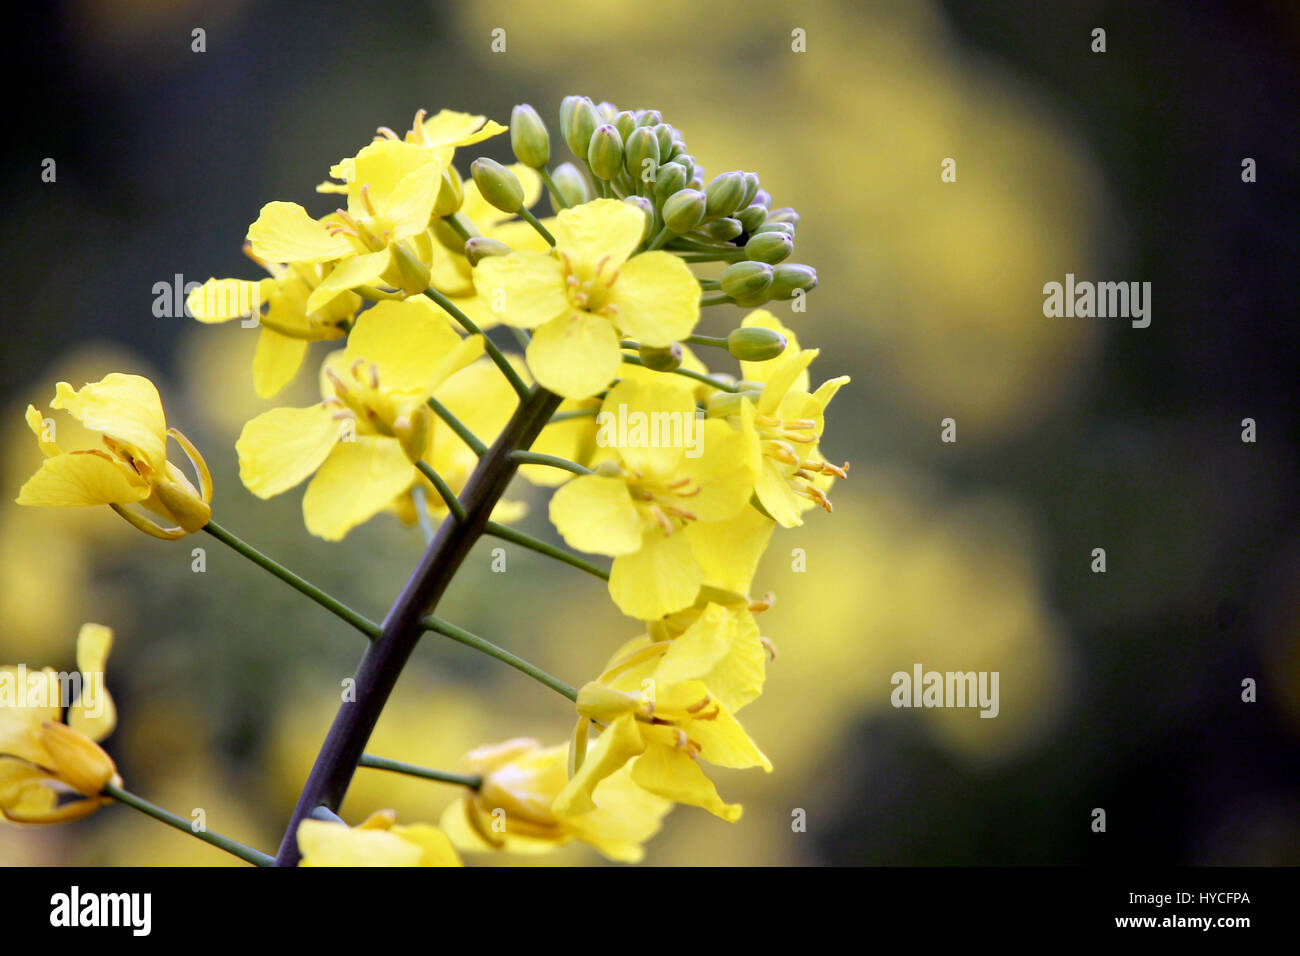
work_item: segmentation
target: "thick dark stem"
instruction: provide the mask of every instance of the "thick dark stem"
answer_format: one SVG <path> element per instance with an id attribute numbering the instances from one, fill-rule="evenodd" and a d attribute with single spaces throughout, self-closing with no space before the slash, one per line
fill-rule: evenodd
<path id="1" fill-rule="evenodd" d="M 484 527 L 517 469 L 511 452 L 530 447 L 562 399 L 538 387 L 522 402 L 492 447 L 484 454 L 460 497 L 467 514 L 463 522 L 447 516 L 383 622 L 379 637 L 367 648 L 355 674 L 355 701 L 342 703 L 295 808 L 275 861 L 278 866 L 295 866 L 299 858 L 296 836 L 299 823 L 321 805 L 338 810 L 374 727 L 403 668 L 423 632 L 422 618 L 433 610 Z"/>

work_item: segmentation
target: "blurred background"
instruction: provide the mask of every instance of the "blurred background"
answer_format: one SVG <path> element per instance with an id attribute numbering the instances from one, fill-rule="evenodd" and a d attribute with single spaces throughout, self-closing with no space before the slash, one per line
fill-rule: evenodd
<path id="1" fill-rule="evenodd" d="M 261 503 L 240 486 L 232 444 L 243 422 L 268 406 L 314 401 L 310 374 L 270 404 L 255 399 L 249 369 L 256 332 L 154 316 L 155 283 L 257 274 L 239 251 L 247 226 L 271 198 L 333 208 L 312 187 L 384 125 L 403 130 L 417 108 L 455 107 L 507 122 L 512 104 L 530 101 L 552 125 L 565 93 L 662 111 L 710 173 L 753 168 L 775 200 L 802 214 L 795 257 L 821 272 L 804 314 L 772 309 L 821 353 L 812 377 L 854 376 L 831 410 L 824 451 L 854 468 L 834 492 L 836 511 L 774 538 L 754 585 L 778 598 L 760 622 L 779 650 L 763 697 L 740 715 L 777 771 L 713 771 L 721 794 L 747 807 L 738 825 L 678 807 L 646 855 L 655 864 L 1300 864 L 1300 512 L 1297 508 L 1296 289 L 1300 10 L 1282 0 L 1228 3 L 884 2 L 880 3 L 375 1 L 359 4 L 81 0 L 46 4 L 19 60 L 29 81 L 10 93 L 2 170 L 9 224 L 0 245 L 9 312 L 0 416 L 0 662 L 71 668 L 77 626 L 94 619 L 118 632 L 108 675 L 121 720 L 108 745 L 131 789 L 184 815 L 201 806 L 210 828 L 272 850 L 361 651 L 360 638 L 321 610 L 204 535 L 171 545 L 139 535 L 105 508 L 92 513 L 20 510 L 11 501 L 40 458 L 20 414 L 27 401 L 47 409 L 57 379 L 80 385 L 115 369 L 154 376 L 173 422 L 204 450 L 217 482 L 214 509 L 222 523 L 377 620 L 423 549 L 419 533 L 384 515 L 332 546 L 303 530 L 300 489 Z M 384 756 L 449 768 L 471 747 L 524 734 L 557 744 L 571 729 L 572 710 L 550 691 L 464 647 L 430 636 L 417 651 L 369 748 Z M 512 547 L 504 585 L 479 547 L 439 611 L 577 685 L 638 630 L 589 579 Z M 119 807 L 72 826 L 0 829 L 0 863 L 225 864 L 230 857 Z M 928 670 L 999 670 L 1001 712 L 892 709 L 889 675 L 919 662 Z M 1075 276 L 1153 283 L 1152 323 L 1043 317 L 1043 285 Z M 353 824 L 377 807 L 436 822 L 451 788 L 360 770 L 342 812 Z M 545 532 L 545 496 L 519 482 L 527 531 Z M 602 858 L 580 845 L 530 862 L 596 864 Z M 743 313 L 711 308 L 702 332 L 724 334 Z M 957 443 L 940 442 L 941 419 L 957 421 Z M 206 548 L 206 573 L 191 571 L 191 547 Z M 1107 833 L 1091 833 L 1092 808 L 1106 809 Z M 57 160 L 57 183 L 40 181 L 43 158 Z M 1242 158 L 1257 161 L 1258 182 L 1242 183 Z M 1258 703 L 1241 702 L 1243 679 L 1258 682 Z M 943 159 L 956 159 L 957 182 L 940 183 Z M 1106 29 L 1107 52 L 1091 53 L 1093 28 Z M 1245 417 L 1257 421 L 1258 442 L 1240 440 Z M 1107 573 L 1090 571 L 1096 547 L 1106 548 Z M 508 136 L 481 148 L 506 161 Z M 791 549 L 805 549 L 807 572 L 792 571 Z M 791 832 L 793 810 L 806 811 L 807 833 Z M 505 29 L 506 51 L 491 52 L 492 29 Z M 793 29 L 805 30 L 806 53 L 791 52 Z M 193 29 L 206 31 L 206 52 L 191 51 Z"/>

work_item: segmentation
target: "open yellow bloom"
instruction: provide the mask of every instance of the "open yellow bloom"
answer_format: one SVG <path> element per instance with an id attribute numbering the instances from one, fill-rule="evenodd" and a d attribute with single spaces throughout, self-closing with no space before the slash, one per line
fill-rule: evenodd
<path id="1" fill-rule="evenodd" d="M 40 469 L 22 487 L 16 500 L 19 505 L 67 507 L 109 505 L 136 528 L 170 541 L 200 530 L 210 520 L 211 476 L 200 453 L 179 430 L 167 427 L 161 400 L 153 383 L 138 375 L 113 373 L 76 391 L 69 383 L 59 382 L 50 408 L 66 411 L 87 428 L 101 435 L 103 448 L 66 451 L 55 440 L 56 423 L 43 418 L 34 406 L 28 405 L 25 418 L 46 457 Z M 176 465 L 167 460 L 166 442 L 169 435 L 179 443 L 196 470 L 201 488 L 196 489 Z M 162 519 L 176 523 L 168 528 L 129 507 L 135 503 Z"/>
<path id="2" fill-rule="evenodd" d="M 579 476 L 558 489 L 550 502 L 550 519 L 565 541 L 578 550 L 613 556 L 609 587 L 612 598 L 625 614 L 649 621 L 693 604 L 705 578 L 689 528 L 733 517 L 748 505 L 758 468 L 752 429 L 734 428 L 725 421 L 697 419 L 690 391 L 669 383 L 627 380 L 610 390 L 602 404 L 601 419 L 612 430 L 600 452 L 613 456 L 600 464 L 596 474 Z M 613 423 L 626 421 L 632 426 L 619 436 Z"/>
<path id="3" fill-rule="evenodd" d="M 666 347 L 692 333 L 699 316 L 699 283 L 679 257 L 658 250 L 634 255 L 645 228 L 644 214 L 634 207 L 613 199 L 601 199 L 559 212 L 550 228 L 557 246 L 549 252 L 515 251 L 508 255 L 484 258 L 474 269 L 474 281 L 479 294 L 508 326 L 535 330 L 526 353 L 529 367 L 539 384 L 567 398 L 584 398 L 604 389 L 617 374 L 621 363 L 620 336 L 630 336 L 649 346 Z"/>
<path id="4" fill-rule="evenodd" d="M 107 783 L 121 784 L 113 760 L 95 743 L 110 735 L 116 724 L 116 708 L 104 685 L 104 667 L 113 640 L 112 630 L 102 625 L 88 623 L 82 626 L 77 642 L 78 675 L 61 675 L 50 668 L 31 672 L 20 666 L 0 666 L 0 819 L 21 823 L 52 823 L 80 819 L 110 800 L 99 796 Z"/>
<path id="5" fill-rule="evenodd" d="M 259 280 L 223 279 L 211 278 L 187 297 L 187 309 L 196 320 L 210 325 L 257 315 L 260 331 L 253 362 L 254 386 L 258 397 L 270 398 L 289 383 L 302 365 L 311 342 L 336 339 L 344 336 L 362 302 L 360 297 L 350 292 L 336 297 L 317 312 L 307 311 L 307 299 L 333 269 L 330 263 L 264 263 L 252 256 L 251 249 L 245 251 L 270 273 L 270 277 Z"/>
<path id="6" fill-rule="evenodd" d="M 809 392 L 808 367 L 820 351 L 800 349 L 794 334 L 765 310 L 756 310 L 741 323 L 745 327 L 760 327 L 775 330 L 789 339 L 787 349 L 781 356 L 768 362 L 741 362 L 745 380 L 763 384 L 753 419 L 762 455 L 762 466 L 754 491 L 765 512 L 785 528 L 803 525 L 802 513 L 818 505 L 829 512 L 833 509 L 825 491 L 834 478 L 847 478 L 848 464 L 839 467 L 823 460 L 817 447 L 824 427 L 824 410 L 841 387 L 851 381 L 848 375 L 825 381 L 815 392 Z"/>
<path id="7" fill-rule="evenodd" d="M 577 816 L 556 817 L 550 806 L 567 783 L 568 744 L 545 748 L 535 739 L 519 738 L 473 751 L 461 762 L 461 772 L 482 776 L 482 786 L 448 807 L 439 823 L 457 847 L 465 851 L 501 850 L 527 854 L 545 853 L 572 840 L 588 844 L 608 858 L 622 862 L 638 862 L 644 857 L 643 843 L 659 831 L 662 819 L 672 808 L 671 802 L 647 792 L 632 782 L 629 769 L 623 768 L 603 779 L 593 791 L 594 811 Z"/>
<path id="8" fill-rule="evenodd" d="M 582 721 L 598 722 L 605 727 L 551 808 L 560 817 L 591 812 L 596 784 L 630 762 L 631 781 L 650 792 L 676 802 L 701 807 L 730 822 L 740 818 L 742 807 L 724 803 L 696 758 L 727 768 L 761 767 L 770 773 L 771 763 L 704 681 L 732 650 L 732 623 L 724 608 L 712 604 L 681 636 L 666 642 L 634 641 L 620 650 L 597 681 L 586 684 L 579 691 L 577 707 L 580 718 L 579 742 L 584 735 Z"/>
<path id="9" fill-rule="evenodd" d="M 358 826 L 351 828 L 340 822 L 331 822 L 309 819 L 300 823 L 297 835 L 301 867 L 453 867 L 463 865 L 447 836 L 434 826 L 427 824 L 397 825 L 394 811 L 382 810 L 374 813 Z"/>
<path id="10" fill-rule="evenodd" d="M 464 340 L 422 299 L 381 302 L 361 315 L 349 336 L 346 348 L 327 357 L 322 374 L 322 402 L 307 408 L 275 408 L 247 422 L 236 444 L 242 481 L 249 490 L 263 499 L 280 494 L 314 474 L 302 502 L 308 531 L 327 540 L 339 540 L 350 530 L 388 507 L 418 479 L 415 464 L 427 447 L 431 416 L 426 400 L 443 381 L 482 354 L 483 342 L 479 335 Z"/>

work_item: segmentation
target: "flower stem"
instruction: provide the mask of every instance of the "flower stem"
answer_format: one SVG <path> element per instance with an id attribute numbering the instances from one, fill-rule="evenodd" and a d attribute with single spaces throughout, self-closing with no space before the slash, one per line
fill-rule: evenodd
<path id="1" fill-rule="evenodd" d="M 430 614 L 423 619 L 424 626 L 429 630 L 476 649 L 507 664 L 575 702 L 577 698 L 577 690 L 571 686 L 510 652 L 474 634 Z"/>
<path id="2" fill-rule="evenodd" d="M 607 582 L 610 573 L 570 553 L 529 535 L 493 521 L 488 521 L 484 528 L 486 534 L 514 543 L 584 571 Z"/>
<path id="3" fill-rule="evenodd" d="M 426 768 L 413 764 L 372 755 L 367 753 L 362 756 L 358 766 L 404 774 L 430 780 L 464 786 L 477 791 L 483 783 L 480 776 L 458 774 Z"/>
<path id="4" fill-rule="evenodd" d="M 567 203 L 552 179 L 551 175 L 545 166 L 543 166 L 537 169 L 543 182 L 547 187 L 553 202 L 554 207 L 557 211 L 562 208 L 569 208 L 569 204 Z"/>
<path id="5" fill-rule="evenodd" d="M 432 483 L 448 508 L 457 521 L 465 521 L 466 515 L 464 507 L 445 480 L 426 461 L 420 460 L 415 463 L 416 468 Z"/>
<path id="6" fill-rule="evenodd" d="M 737 386 L 721 381 L 705 374 L 682 368 L 671 370 L 671 374 L 677 374 L 709 385 L 720 390 L 733 393 L 741 390 Z M 644 364 L 638 356 L 623 354 L 623 362 L 644 367 Z"/>
<path id="7" fill-rule="evenodd" d="M 513 453 L 512 457 L 518 464 L 533 464 L 549 466 L 568 471 L 578 475 L 592 475 L 592 470 L 580 464 L 564 458 L 536 452 L 519 450 Z"/>
<path id="8" fill-rule="evenodd" d="M 429 515 L 427 505 L 428 501 L 426 489 L 417 483 L 411 487 L 411 495 L 418 523 L 425 541 L 426 546 L 432 541 L 436 531 Z"/>
<path id="9" fill-rule="evenodd" d="M 181 817 L 151 803 L 109 782 L 101 792 L 117 801 L 231 854 L 249 863 L 259 866 L 272 866 L 275 862 L 273 857 L 220 834 L 205 830 L 195 831 L 190 820 Z"/>
<path id="10" fill-rule="evenodd" d="M 341 704 L 283 835 L 276 862 L 280 866 L 293 866 L 299 859 L 295 833 L 301 820 L 308 818 L 319 805 L 335 811 L 342 802 L 370 736 L 403 669 L 425 629 L 423 617 L 433 611 L 487 523 L 491 513 L 513 477 L 517 466 L 510 456 L 515 449 L 530 447 L 559 404 L 561 397 L 539 387 L 530 391 L 470 476 L 460 497 L 468 515 L 465 521 L 444 521 L 384 620 L 380 636 L 368 646 L 354 676 L 354 698 Z"/>
<path id="11" fill-rule="evenodd" d="M 529 397 L 530 389 L 518 374 L 497 345 L 467 316 L 439 291 L 429 286 L 423 293 L 437 304 L 457 321 L 469 334 L 483 336 L 485 350 L 504 375 L 521 399 Z"/>
<path id="12" fill-rule="evenodd" d="M 381 627 L 348 607 L 324 591 L 299 576 L 245 542 L 221 526 L 210 520 L 202 529 L 207 532 L 256 564 L 270 572 L 342 619 L 374 641 L 379 635 Z"/>
<path id="13" fill-rule="evenodd" d="M 540 234 L 552 248 L 556 245 L 556 240 L 531 211 L 526 208 L 521 206 L 517 214 Z"/>
<path id="14" fill-rule="evenodd" d="M 581 417 L 594 417 L 599 413 L 599 408 L 587 408 L 558 412 L 551 417 L 548 424 L 553 424 Z"/>
<path id="15" fill-rule="evenodd" d="M 428 405 L 477 456 L 481 457 L 487 451 L 487 446 L 445 406 L 435 398 L 431 396 L 427 401 Z"/>

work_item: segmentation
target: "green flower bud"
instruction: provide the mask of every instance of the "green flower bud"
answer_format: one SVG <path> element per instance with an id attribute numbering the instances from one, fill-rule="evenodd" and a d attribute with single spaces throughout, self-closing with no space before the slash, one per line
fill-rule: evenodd
<path id="1" fill-rule="evenodd" d="M 674 159 L 687 154 L 687 147 L 684 141 L 677 135 L 672 141 L 669 155 Z"/>
<path id="2" fill-rule="evenodd" d="M 771 202 L 771 196 L 767 191 L 760 188 L 758 192 L 754 198 L 753 202 L 758 204 L 765 208 L 770 208 Z"/>
<path id="3" fill-rule="evenodd" d="M 458 254 L 463 254 L 466 240 L 443 219 L 437 219 L 432 224 L 432 228 L 435 238 L 447 249 Z M 477 235 L 477 230 L 466 220 L 461 221 L 472 236 Z"/>
<path id="4" fill-rule="evenodd" d="M 559 112 L 559 128 L 563 137 L 571 122 L 576 105 L 583 97 L 575 95 L 567 95 L 561 101 Z"/>
<path id="5" fill-rule="evenodd" d="M 533 107 L 527 104 L 515 105 L 512 113 L 510 127 L 511 144 L 515 155 L 522 164 L 533 168 L 542 168 L 549 162 L 550 154 L 549 134 L 544 123 Z"/>
<path id="6" fill-rule="evenodd" d="M 759 327 L 743 327 L 734 329 L 727 337 L 727 348 L 731 355 L 738 359 L 748 361 L 766 361 L 776 358 L 784 352 L 788 343 L 786 337 L 772 330 Z"/>
<path id="7" fill-rule="evenodd" d="M 739 236 L 744 229 L 738 219 L 730 218 L 720 218 L 703 225 L 702 230 L 709 239 L 721 242 L 726 242 Z"/>
<path id="8" fill-rule="evenodd" d="M 575 156 L 586 159 L 588 148 L 594 130 L 601 122 L 597 109 L 588 98 L 583 97 L 573 103 L 567 122 L 563 122 L 562 132 L 567 145 Z"/>
<path id="9" fill-rule="evenodd" d="M 658 139 L 649 127 L 637 127 L 626 140 L 624 152 L 624 165 L 633 182 L 639 186 L 645 186 L 656 181 L 660 155 Z"/>
<path id="10" fill-rule="evenodd" d="M 745 245 L 745 252 L 747 259 L 775 265 L 789 257 L 793 250 L 793 239 L 787 234 L 780 232 L 766 232 L 753 235 Z"/>
<path id="11" fill-rule="evenodd" d="M 745 191 L 742 199 L 737 207 L 742 209 L 752 205 L 760 187 L 759 178 L 757 174 L 752 172 L 745 172 L 743 175 L 745 182 Z"/>
<path id="12" fill-rule="evenodd" d="M 556 167 L 552 174 L 552 180 L 557 190 L 566 203 L 571 207 L 579 205 L 589 201 L 593 198 L 587 178 L 573 163 L 565 162 Z"/>
<path id="13" fill-rule="evenodd" d="M 795 232 L 795 228 L 790 222 L 772 221 L 766 221 L 753 231 L 755 235 L 774 232 L 784 234 L 793 238 Z"/>
<path id="14" fill-rule="evenodd" d="M 687 233 L 696 227 L 703 219 L 707 200 L 705 194 L 698 190 L 682 189 L 668 197 L 663 203 L 662 214 L 666 227 L 672 232 L 679 234 Z"/>
<path id="15" fill-rule="evenodd" d="M 638 124 L 635 115 L 629 111 L 621 111 L 612 122 L 618 132 L 622 142 L 626 142 L 634 130 L 638 128 Z"/>
<path id="16" fill-rule="evenodd" d="M 739 302 L 748 302 L 766 292 L 772 283 L 774 271 L 771 265 L 759 262 L 741 261 L 728 266 L 721 275 L 720 282 L 722 291 L 731 298 Z"/>
<path id="17" fill-rule="evenodd" d="M 602 124 L 593 132 L 588 149 L 587 156 L 588 163 L 593 173 L 597 178 L 608 181 L 614 179 L 622 168 L 622 160 L 623 152 L 622 139 L 616 128 L 610 124 Z"/>
<path id="18" fill-rule="evenodd" d="M 659 145 L 661 161 L 666 161 L 670 158 L 674 151 L 673 132 L 671 127 L 663 124 L 650 127 L 655 134 Z"/>
<path id="19" fill-rule="evenodd" d="M 633 195 L 625 198 L 624 202 L 640 209 L 645 217 L 646 221 L 642 237 L 643 241 L 650 236 L 654 224 L 655 216 L 655 212 L 653 204 L 647 198 L 639 196 Z"/>
<path id="20" fill-rule="evenodd" d="M 688 178 L 695 176 L 697 172 L 697 168 L 694 157 L 687 153 L 683 149 L 675 156 L 673 161 L 679 163 L 687 170 Z"/>
<path id="21" fill-rule="evenodd" d="M 705 190 L 707 198 L 706 217 L 711 218 L 727 216 L 738 208 L 746 190 L 743 174 L 739 172 L 727 172 L 715 177 Z"/>
<path id="22" fill-rule="evenodd" d="M 507 244 L 501 241 L 487 237 L 477 236 L 464 243 L 464 253 L 471 266 L 477 265 L 479 261 L 490 256 L 499 256 L 511 254 L 512 250 Z"/>
<path id="23" fill-rule="evenodd" d="M 607 101 L 604 101 L 596 106 L 599 117 L 598 125 L 606 123 L 614 123 L 619 112 L 617 106 Z"/>
<path id="24" fill-rule="evenodd" d="M 767 210 L 759 205 L 753 204 L 746 207 L 735 216 L 740 220 L 746 232 L 752 233 L 765 222 Z"/>
<path id="25" fill-rule="evenodd" d="M 800 220 L 799 214 L 792 207 L 783 207 L 772 211 L 768 215 L 767 222 L 781 222 L 788 223 L 796 229 Z"/>
<path id="26" fill-rule="evenodd" d="M 647 127 L 652 127 L 662 124 L 662 115 L 659 110 L 649 109 L 636 112 L 636 119 L 638 126 Z"/>
<path id="27" fill-rule="evenodd" d="M 489 158 L 481 157 L 471 162 L 471 173 L 474 181 L 484 199 L 494 207 L 509 213 L 515 213 L 523 206 L 524 194 L 523 188 L 516 176 L 508 168 Z"/>
<path id="28" fill-rule="evenodd" d="M 653 196 L 662 203 L 668 197 L 686 187 L 689 178 L 686 168 L 680 164 L 675 162 L 663 163 L 658 167 L 653 188 Z"/>
<path id="29" fill-rule="evenodd" d="M 658 371 L 666 372 L 674 370 L 681 365 L 683 353 L 680 343 L 674 343 L 668 348 L 658 348 L 642 345 L 639 350 L 639 356 L 645 367 Z"/>
<path id="30" fill-rule="evenodd" d="M 454 167 L 449 164 L 447 168 L 443 173 L 439 191 L 431 217 L 439 219 L 453 214 L 460 210 L 463 200 L 463 189 L 461 177 Z"/>
<path id="31" fill-rule="evenodd" d="M 792 298 L 795 290 L 811 291 L 817 284 L 817 273 L 812 267 L 798 264 L 783 264 L 775 267 L 772 284 L 768 291 L 769 298 L 783 300 Z"/>

